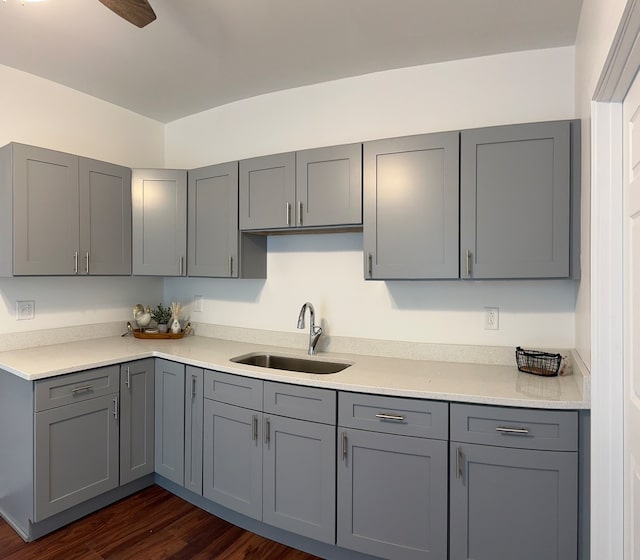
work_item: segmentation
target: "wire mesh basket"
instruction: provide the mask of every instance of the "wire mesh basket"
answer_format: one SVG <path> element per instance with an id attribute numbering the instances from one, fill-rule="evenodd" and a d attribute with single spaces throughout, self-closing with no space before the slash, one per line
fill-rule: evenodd
<path id="1" fill-rule="evenodd" d="M 543 376 L 557 376 L 561 364 L 562 358 L 561 354 L 557 354 L 534 350 L 528 350 L 517 346 L 515 354 L 518 370 L 520 371 Z"/>

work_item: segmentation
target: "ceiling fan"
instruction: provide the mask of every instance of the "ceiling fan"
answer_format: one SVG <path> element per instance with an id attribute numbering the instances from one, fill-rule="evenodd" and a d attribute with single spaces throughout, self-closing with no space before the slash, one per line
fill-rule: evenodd
<path id="1" fill-rule="evenodd" d="M 110 9 L 118 15 L 134 25 L 140 28 L 144 27 L 156 19 L 156 15 L 147 0 L 98 0 L 104 5 Z"/>

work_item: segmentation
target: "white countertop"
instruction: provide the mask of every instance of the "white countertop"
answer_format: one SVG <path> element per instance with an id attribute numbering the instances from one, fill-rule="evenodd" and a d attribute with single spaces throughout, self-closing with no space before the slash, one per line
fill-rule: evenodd
<path id="1" fill-rule="evenodd" d="M 304 349 L 284 348 L 197 336 L 190 336 L 177 340 L 144 340 L 127 337 L 108 337 L 0 352 L 0 368 L 26 380 L 32 381 L 62 374 L 149 357 L 158 357 L 176 361 L 189 365 L 268 380 L 357 392 L 495 405 L 558 409 L 585 409 L 590 407 L 588 396 L 582 395 L 582 375 L 543 377 L 519 372 L 515 366 L 474 364 L 403 359 L 328 352 L 319 354 L 316 359 L 331 359 L 353 362 L 353 365 L 336 374 L 306 374 L 244 365 L 230 362 L 230 358 L 252 352 L 266 352 L 303 357 L 307 356 Z"/>

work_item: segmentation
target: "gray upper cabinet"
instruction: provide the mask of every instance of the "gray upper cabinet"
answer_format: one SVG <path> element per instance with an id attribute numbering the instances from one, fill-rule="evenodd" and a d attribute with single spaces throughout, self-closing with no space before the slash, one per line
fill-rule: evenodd
<path id="1" fill-rule="evenodd" d="M 131 173 L 130 169 L 108 163 L 80 157 L 79 164 L 80 190 L 80 246 L 81 272 L 93 275 L 130 275 L 132 270 L 132 218 Z"/>
<path id="2" fill-rule="evenodd" d="M 461 245 L 460 257 L 462 277 L 482 279 L 501 278 L 541 278 L 568 277 L 570 273 L 571 188 L 571 122 L 561 121 L 504 126 L 463 131 L 461 135 Z"/>
<path id="3" fill-rule="evenodd" d="M 155 365 L 155 472 L 177 484 L 184 485 L 185 418 L 185 366 L 181 364 L 162 359 L 157 359 Z"/>
<path id="4" fill-rule="evenodd" d="M 524 560 L 568 560 L 577 558 L 578 528 L 578 413 L 574 411 L 554 411 L 451 404 L 450 480 L 450 560 L 510 560 L 516 558 Z"/>
<path id="5" fill-rule="evenodd" d="M 150 358 L 122 364 L 120 370 L 120 484 L 124 485 L 143 476 L 154 472 L 154 359 Z"/>
<path id="6" fill-rule="evenodd" d="M 364 253 L 365 279 L 445 279 L 458 278 L 459 233 L 459 133 L 451 132 L 372 141 L 364 144 Z"/>
<path id="7" fill-rule="evenodd" d="M 350 144 L 254 158 L 240 162 L 240 230 L 282 230 L 298 228 L 316 228 L 359 227 L 362 222 L 362 144 Z"/>
<path id="8" fill-rule="evenodd" d="M 259 157 L 240 161 L 239 206 L 240 230 L 261 230 L 291 227 L 295 221 L 292 213 L 295 209 L 295 153 L 288 153 Z"/>
<path id="9" fill-rule="evenodd" d="M 255 278 L 266 278 L 266 237 L 240 233 L 238 229 L 238 162 L 231 162 L 188 171 L 188 276 L 210 277 Z"/>
<path id="10" fill-rule="evenodd" d="M 357 144 L 327 147 L 296 152 L 296 227 L 312 227 L 362 225 L 362 144 Z"/>
<path id="11" fill-rule="evenodd" d="M 131 273 L 131 172 L 127 168 L 42 148 L 14 143 L 0 149 L 0 165 L 2 176 L 0 214 L 0 274 L 5 276 L 56 275 L 127 275 Z"/>
<path id="12" fill-rule="evenodd" d="M 187 171 L 178 170 L 140 169 L 133 171 L 132 177 L 133 227 L 133 275 L 186 276 L 187 226 Z"/>

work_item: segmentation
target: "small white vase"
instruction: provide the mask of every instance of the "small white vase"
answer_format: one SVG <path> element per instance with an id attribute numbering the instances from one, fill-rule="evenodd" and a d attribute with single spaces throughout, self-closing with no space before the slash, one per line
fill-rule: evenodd
<path id="1" fill-rule="evenodd" d="M 171 325 L 170 329 L 173 334 L 177 334 L 181 332 L 181 328 L 179 320 L 176 318 L 174 318 L 171 323 Z"/>

